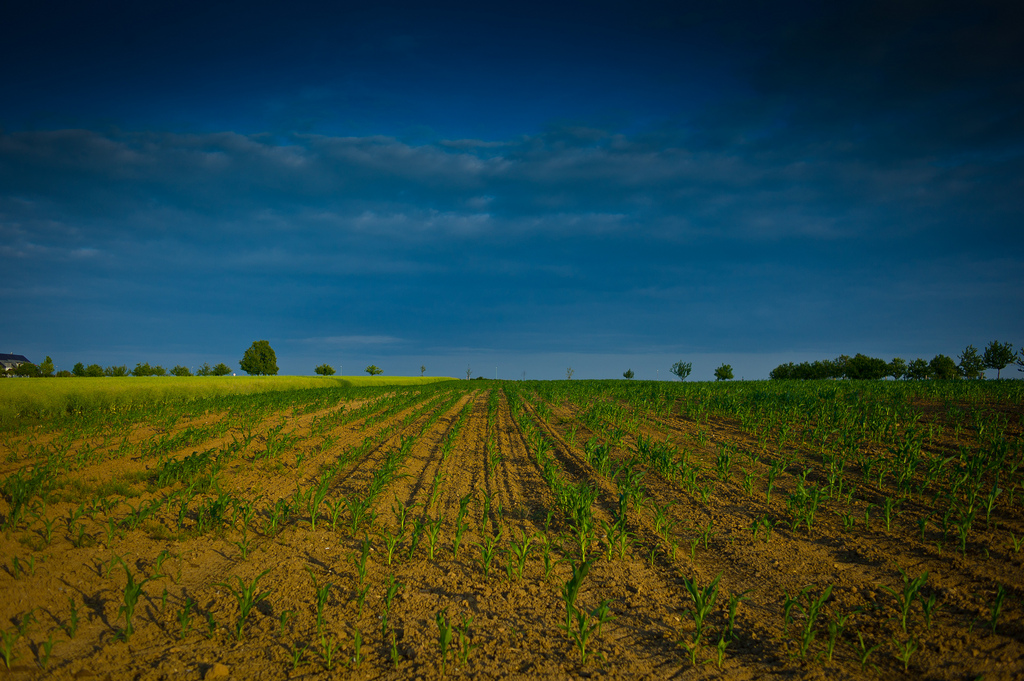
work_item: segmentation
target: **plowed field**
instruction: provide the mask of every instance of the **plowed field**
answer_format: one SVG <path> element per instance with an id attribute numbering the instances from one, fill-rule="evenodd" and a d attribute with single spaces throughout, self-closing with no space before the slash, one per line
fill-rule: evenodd
<path id="1" fill-rule="evenodd" d="M 957 384 L 707 384 L 465 381 L 383 389 L 306 390 L 72 415 L 0 434 L 1 678 L 114 679 L 266 678 L 615 677 L 1021 678 L 1024 674 L 1024 553 L 1024 449 L 1021 392 L 1012 388 Z"/>

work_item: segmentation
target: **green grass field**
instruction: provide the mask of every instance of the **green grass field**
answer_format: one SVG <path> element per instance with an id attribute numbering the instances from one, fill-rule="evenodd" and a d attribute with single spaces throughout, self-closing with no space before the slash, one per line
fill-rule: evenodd
<path id="1" fill-rule="evenodd" d="M 42 419 L 59 414 L 76 411 L 85 411 L 182 399 L 186 400 L 236 394 L 248 394 L 270 391 L 333 387 L 403 386 L 453 380 L 447 377 L 378 377 L 263 376 L 180 377 L 159 377 L 47 378 L 9 378 L 0 380 L 0 429 L 9 429 L 23 419 Z"/>

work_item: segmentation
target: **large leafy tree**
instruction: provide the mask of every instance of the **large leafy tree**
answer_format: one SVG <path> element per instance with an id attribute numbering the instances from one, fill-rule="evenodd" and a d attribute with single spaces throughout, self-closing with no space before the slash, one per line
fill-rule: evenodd
<path id="1" fill-rule="evenodd" d="M 315 373 L 320 375 L 327 376 L 334 375 L 335 371 L 332 366 L 325 363 L 316 367 L 315 368 Z"/>
<path id="2" fill-rule="evenodd" d="M 941 380 L 949 380 L 957 378 L 959 374 L 957 366 L 953 359 L 940 353 L 934 357 L 929 364 L 930 373 L 933 378 Z"/>
<path id="3" fill-rule="evenodd" d="M 670 369 L 671 373 L 677 376 L 683 382 L 690 374 L 692 370 L 692 363 L 686 362 L 685 363 L 680 360 L 673 364 Z"/>
<path id="4" fill-rule="evenodd" d="M 907 364 L 906 377 L 911 380 L 926 380 L 931 374 L 931 368 L 929 362 L 921 358 L 918 358 Z"/>
<path id="5" fill-rule="evenodd" d="M 982 357 L 973 345 L 968 345 L 962 353 L 958 357 L 959 361 L 958 370 L 962 376 L 972 379 L 981 378 L 985 365 Z"/>
<path id="6" fill-rule="evenodd" d="M 276 362 L 276 354 L 267 340 L 259 340 L 253 342 L 249 349 L 245 353 L 239 363 L 241 369 L 250 375 L 277 375 L 278 369 Z"/>
<path id="7" fill-rule="evenodd" d="M 723 364 L 715 370 L 714 374 L 717 381 L 730 380 L 734 377 L 731 365 L 727 364 Z"/>
<path id="8" fill-rule="evenodd" d="M 1015 353 L 1012 345 L 1008 343 L 1003 343 L 996 341 L 991 341 L 986 348 L 984 352 L 983 359 L 984 367 L 997 370 L 997 379 L 1000 379 L 1001 369 L 1014 362 L 1015 358 Z"/>
<path id="9" fill-rule="evenodd" d="M 371 376 L 379 375 L 383 373 L 383 370 L 372 364 L 368 366 L 363 370 Z"/>

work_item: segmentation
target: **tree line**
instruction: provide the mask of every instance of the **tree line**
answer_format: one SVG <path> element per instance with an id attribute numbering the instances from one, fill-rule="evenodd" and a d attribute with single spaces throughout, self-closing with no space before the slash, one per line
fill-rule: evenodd
<path id="1" fill-rule="evenodd" d="M 997 369 L 997 378 L 1001 378 L 1001 371 L 1010 365 L 1016 363 L 1019 371 L 1024 371 L 1024 347 L 1018 358 L 1011 344 L 992 340 L 981 354 L 973 345 L 969 345 L 957 356 L 958 361 L 940 353 L 929 361 L 921 358 L 910 361 L 897 357 L 888 362 L 883 359 L 858 354 L 852 357 L 844 355 L 832 360 L 819 360 L 797 364 L 791 362 L 780 365 L 771 371 L 770 378 L 780 380 L 810 380 L 831 379 L 878 380 L 888 377 L 898 380 L 923 380 L 927 379 L 950 380 L 959 378 L 980 379 L 986 369 Z"/>
<path id="2" fill-rule="evenodd" d="M 85 365 L 81 362 L 76 363 L 70 371 L 66 370 L 54 371 L 54 364 L 49 356 L 40 364 L 24 363 L 9 371 L 11 375 L 23 377 L 86 377 L 161 376 L 222 376 L 230 374 L 232 370 L 222 362 L 212 366 L 205 362 L 194 374 L 188 367 L 177 365 L 169 370 L 160 365 L 151 365 L 147 363 L 138 363 L 130 371 L 126 365 L 113 365 L 105 367 L 98 364 Z"/>

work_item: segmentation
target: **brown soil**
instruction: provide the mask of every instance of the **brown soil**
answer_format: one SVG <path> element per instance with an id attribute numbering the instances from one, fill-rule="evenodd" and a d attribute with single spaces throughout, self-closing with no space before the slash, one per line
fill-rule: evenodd
<path id="1" fill-rule="evenodd" d="M 380 419 L 385 404 L 365 401 L 309 411 L 291 407 L 256 418 L 247 444 L 239 420 L 227 412 L 144 420 L 89 433 L 39 427 L 0 440 L 0 481 L 30 470 L 60 448 L 74 465 L 50 472 L 53 488 L 44 504 L 37 495 L 22 519 L 0 536 L 0 624 L 13 654 L 9 670 L 0 663 L 0 679 L 439 678 L 442 673 L 438 618 L 446 615 L 454 630 L 443 674 L 476 677 L 756 678 L 761 676 L 841 678 L 1020 678 L 1024 673 L 1024 556 L 1015 542 L 1024 535 L 1020 474 L 1007 472 L 989 522 L 983 509 L 973 524 L 965 553 L 928 494 L 906 496 L 886 529 L 882 509 L 893 488 L 864 477 L 851 460 L 844 476 L 857 490 L 851 500 L 825 499 L 811 528 L 793 525 L 786 503 L 806 465 L 808 485 L 826 485 L 819 452 L 796 435 L 780 448 L 764 445 L 729 418 L 692 419 L 637 410 L 633 423 L 610 436 L 611 424 L 584 423 L 581 406 L 528 396 L 525 418 L 543 433 L 565 481 L 596 487 L 591 567 L 575 603 L 588 613 L 606 601 L 612 618 L 593 632 L 586 662 L 566 631 L 562 590 L 580 562 L 580 547 L 501 388 L 462 387 L 428 393 Z M 611 441 L 611 472 L 632 458 L 640 436 L 673 442 L 703 466 L 697 493 L 642 466 L 643 505 L 628 507 L 628 543 L 620 556 L 605 534 L 618 514 L 622 476 L 603 475 L 589 463 L 585 443 Z M 216 483 L 195 496 L 180 516 L 185 483 L 154 484 L 162 462 L 205 452 L 221 457 Z M 720 575 L 719 591 L 693 659 L 688 647 L 696 631 L 687 580 L 705 588 Z M 372 490 L 374 477 L 404 446 L 406 454 L 370 505 L 373 516 L 352 534 L 348 506 Z M 303 493 L 316 486 L 322 471 L 359 446 L 363 454 L 333 473 L 313 527 Z M 897 615 L 903 570 L 910 578 L 929 573 L 904 630 Z M 177 450 L 146 455 L 147 443 L 184 432 L 204 428 L 205 437 Z M 925 449 L 949 457 L 971 442 L 948 426 Z M 808 622 L 807 600 L 828 588 L 807 649 L 801 652 L 801 634 Z M 999 405 L 1012 424 L 1006 432 L 1020 462 L 1022 405 Z M 235 594 L 254 584 L 266 597 L 254 604 L 236 637 L 240 608 Z M 203 519 L 198 510 L 222 494 L 234 500 L 221 523 Z M 128 636 L 123 608 L 129 576 L 142 586 Z M 727 481 L 716 474 L 716 457 L 726 444 L 737 454 Z M 767 497 L 768 472 L 780 457 L 790 460 Z M 945 418 L 942 405 L 921 405 L 925 424 Z M 467 505 L 460 548 L 453 551 L 460 500 Z M 521 578 L 512 548 L 531 541 Z M 167 501 L 133 527 L 131 519 L 144 505 Z M 845 622 L 828 660 L 829 623 Z M 485 577 L 483 550 L 496 537 L 497 551 Z M 384 623 L 386 591 L 392 579 L 400 585 Z M 993 628 L 992 608 L 1000 584 L 1007 594 Z M 740 596 L 731 636 L 727 636 L 730 598 Z M 317 623 L 317 589 L 327 586 L 321 621 Z M 755 537 L 751 526 L 763 517 L 775 524 Z M 934 597 L 935 611 L 927 624 L 922 602 Z M 9 489 L 0 508 L 5 523 L 11 514 Z M 359 570 L 364 540 L 370 548 L 361 582 Z M 787 597 L 800 599 L 784 625 Z M 440 521 L 432 558 L 429 526 Z M 400 535 L 389 562 L 386 537 Z M 269 451 L 283 435 L 290 441 L 281 452 Z M 294 510 L 271 521 L 283 502 Z M 411 537 L 416 526 L 425 528 L 415 548 Z M 898 652 L 912 647 L 906 670 Z M 254 514 L 243 531 L 246 504 Z M 343 420 L 360 407 L 360 418 Z"/>

